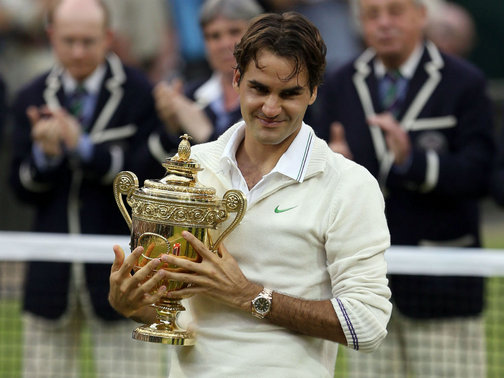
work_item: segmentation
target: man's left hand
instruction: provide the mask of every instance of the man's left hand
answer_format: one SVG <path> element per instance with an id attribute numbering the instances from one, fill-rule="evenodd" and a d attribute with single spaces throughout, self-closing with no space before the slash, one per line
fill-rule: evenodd
<path id="1" fill-rule="evenodd" d="M 382 113 L 368 118 L 368 122 L 371 126 L 380 127 L 384 132 L 387 146 L 394 155 L 394 163 L 399 166 L 406 162 L 410 155 L 411 151 L 411 142 L 408 134 L 400 125 L 392 115 L 391 113 Z"/>
<path id="2" fill-rule="evenodd" d="M 72 151 L 76 149 L 82 134 L 82 130 L 81 126 L 76 118 L 69 114 L 62 108 L 59 108 L 52 111 L 53 115 L 56 120 L 60 125 L 62 140 L 65 145 L 67 149 Z"/>
<path id="3" fill-rule="evenodd" d="M 193 273 L 184 273 L 167 271 L 166 279 L 175 280 L 190 284 L 187 288 L 167 293 L 168 296 L 175 298 L 190 296 L 196 294 L 203 294 L 214 298 L 230 306 L 241 309 L 245 311 L 250 311 L 251 301 L 262 290 L 262 286 L 249 282 L 233 257 L 221 243 L 217 253 L 210 251 L 202 242 L 189 232 L 185 231 L 181 234 L 192 246 L 197 253 L 201 256 L 201 262 L 195 262 L 179 258 L 173 255 L 162 255 L 161 260 L 170 264 L 174 264 L 183 269 L 191 271 Z"/>

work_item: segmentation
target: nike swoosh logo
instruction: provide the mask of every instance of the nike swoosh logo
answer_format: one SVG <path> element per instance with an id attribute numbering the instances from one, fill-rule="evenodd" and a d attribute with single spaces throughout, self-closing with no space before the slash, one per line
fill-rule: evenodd
<path id="1" fill-rule="evenodd" d="M 297 207 L 297 206 L 292 207 L 285 209 L 279 209 L 279 206 L 277 206 L 274 210 L 275 213 L 282 213 L 293 209 Z"/>

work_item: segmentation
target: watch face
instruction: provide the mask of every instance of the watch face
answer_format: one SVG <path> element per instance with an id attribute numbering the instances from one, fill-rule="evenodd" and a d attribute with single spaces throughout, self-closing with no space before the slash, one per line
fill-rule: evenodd
<path id="1" fill-rule="evenodd" d="M 268 312 L 270 308 L 271 305 L 269 300 L 265 298 L 259 298 L 254 301 L 254 307 L 256 310 L 258 312 L 263 314 Z"/>

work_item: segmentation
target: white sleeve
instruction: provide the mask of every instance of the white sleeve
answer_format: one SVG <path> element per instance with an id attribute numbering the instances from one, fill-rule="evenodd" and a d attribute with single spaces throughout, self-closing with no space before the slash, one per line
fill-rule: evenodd
<path id="1" fill-rule="evenodd" d="M 382 194 L 375 179 L 364 168 L 354 165 L 339 182 L 333 193 L 334 198 L 330 225 L 327 233 L 326 246 L 328 261 L 328 271 L 331 278 L 333 296 L 332 303 L 347 339 L 348 346 L 356 350 L 373 351 L 379 346 L 387 334 L 386 327 L 391 314 L 392 305 L 389 300 L 391 295 L 386 276 L 387 270 L 384 252 L 390 245 L 390 237 L 384 213 L 384 202 Z"/>

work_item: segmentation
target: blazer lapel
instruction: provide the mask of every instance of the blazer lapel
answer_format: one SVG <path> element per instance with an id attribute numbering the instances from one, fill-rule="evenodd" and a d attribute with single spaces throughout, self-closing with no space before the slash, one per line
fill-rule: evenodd
<path id="1" fill-rule="evenodd" d="M 373 49 L 367 49 L 355 62 L 355 67 L 356 71 L 353 77 L 353 81 L 359 97 L 362 106 L 364 111 L 365 118 L 375 115 L 377 113 L 375 108 L 379 102 L 376 98 L 377 96 L 376 80 L 372 74 L 373 71 L 371 62 L 375 54 Z M 369 128 L 378 161 L 381 161 L 386 153 L 386 146 L 383 134 L 379 128 L 370 126 Z"/>
<path id="2" fill-rule="evenodd" d="M 374 74 L 372 63 L 375 53 L 373 49 L 367 49 L 355 62 L 355 67 L 356 71 L 353 77 L 353 81 L 363 108 L 365 117 L 367 118 L 377 113 L 377 109 L 381 112 L 381 108 L 378 93 L 378 85 Z M 385 186 L 386 178 L 394 160 L 394 156 L 387 148 L 384 135 L 380 128 L 369 124 L 369 130 L 379 166 L 379 170 L 377 178 L 381 188 L 385 193 Z"/>
<path id="3" fill-rule="evenodd" d="M 114 54 L 110 54 L 107 59 L 108 67 L 104 82 L 98 98 L 90 129 L 90 135 L 95 136 L 100 133 L 105 129 L 114 113 L 122 100 L 124 92 L 122 85 L 126 79 L 125 73 L 118 57 Z M 62 107 L 65 101 L 61 79 L 63 68 L 59 66 L 55 66 L 50 72 L 46 80 L 46 87 L 43 94 L 44 100 L 51 110 Z"/>
<path id="4" fill-rule="evenodd" d="M 410 130 L 426 103 L 429 99 L 441 80 L 442 76 L 440 70 L 444 65 L 443 60 L 438 50 L 432 42 L 427 41 L 425 45 L 425 49 L 421 60 L 415 72 L 414 76 L 410 82 L 406 99 L 404 115 L 401 119 L 401 124 L 404 129 Z"/>
<path id="5" fill-rule="evenodd" d="M 64 96 L 63 89 L 61 81 L 61 75 L 63 70 L 60 66 L 55 66 L 48 75 L 46 79 L 46 86 L 43 93 L 43 97 L 49 109 L 55 109 L 63 107 L 64 101 Z"/>
<path id="6" fill-rule="evenodd" d="M 111 53 L 107 59 L 108 67 L 106 77 L 99 95 L 92 124 L 90 130 L 90 135 L 93 136 L 102 132 L 107 126 L 111 118 L 120 104 L 124 94 L 124 91 L 122 85 L 125 82 L 126 78 L 122 65 L 118 57 Z"/>

